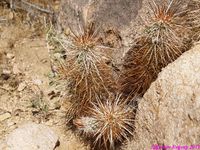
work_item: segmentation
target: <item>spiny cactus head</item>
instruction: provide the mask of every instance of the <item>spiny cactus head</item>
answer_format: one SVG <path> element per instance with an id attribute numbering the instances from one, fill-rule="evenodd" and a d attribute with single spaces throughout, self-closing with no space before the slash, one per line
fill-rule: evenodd
<path id="1" fill-rule="evenodd" d="M 157 21 L 165 23 L 170 23 L 173 19 L 173 18 L 177 16 L 178 13 L 180 13 L 179 11 L 181 3 L 181 1 L 179 0 L 163 0 L 162 3 L 155 2 L 154 0 L 149 4 L 151 11 L 152 9 L 153 14 L 153 18 L 156 22 Z"/>
<path id="2" fill-rule="evenodd" d="M 102 100 L 97 100 L 97 102 L 92 104 L 93 107 L 91 107 L 89 112 L 90 116 L 88 117 L 82 117 L 79 119 L 75 119 L 74 123 L 80 131 L 81 130 L 90 135 L 94 135 L 91 137 L 95 137 L 94 145 L 99 144 L 104 144 L 105 147 L 113 149 L 117 141 L 118 142 L 128 138 L 128 136 L 133 135 L 133 130 L 134 116 L 133 109 L 127 106 L 125 102 L 121 102 L 121 96 L 117 96 L 114 100 L 108 100 L 104 102 L 100 101 Z"/>
<path id="3" fill-rule="evenodd" d="M 95 24 L 94 22 L 88 22 L 82 27 L 81 31 L 77 34 L 71 30 L 71 33 L 74 41 L 74 45 L 76 45 L 78 47 L 84 49 L 82 50 L 87 50 L 88 48 L 92 48 L 97 45 L 98 42 L 100 37 L 99 38 L 99 33 L 98 29 Z"/>
<path id="4" fill-rule="evenodd" d="M 144 39 L 144 42 L 139 51 L 143 51 L 142 58 L 141 56 L 142 61 L 147 63 L 148 67 L 151 63 L 152 68 L 157 75 L 161 70 L 165 66 L 173 61 L 177 58 L 186 50 L 188 45 L 186 45 L 185 40 L 186 42 L 188 32 L 188 28 L 184 23 L 185 21 L 183 15 L 186 10 L 187 10 L 183 4 L 183 2 L 179 0 L 165 0 L 159 3 L 154 1 L 153 2 L 150 6 L 151 11 L 150 16 L 147 20 L 149 19 L 149 21 L 144 30 L 143 36 L 144 38 L 139 37 L 140 39 Z"/>

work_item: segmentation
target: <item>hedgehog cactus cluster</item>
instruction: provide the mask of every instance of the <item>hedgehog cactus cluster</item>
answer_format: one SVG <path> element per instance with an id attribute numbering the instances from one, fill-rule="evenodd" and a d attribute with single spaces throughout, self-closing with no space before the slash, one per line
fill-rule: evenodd
<path id="1" fill-rule="evenodd" d="M 133 135 L 134 131 L 134 121 L 137 104 L 136 100 L 138 96 L 142 96 L 146 92 L 150 85 L 157 77 L 161 69 L 178 58 L 181 54 L 187 50 L 190 44 L 188 41 L 188 36 L 190 29 L 188 22 L 188 17 L 192 15 L 190 11 L 188 12 L 187 7 L 183 6 L 181 0 L 164 0 L 159 3 L 152 0 L 149 5 L 149 13 L 145 16 L 144 21 L 145 25 L 143 31 L 136 36 L 132 48 L 126 53 L 120 75 L 117 81 L 113 74 L 114 70 L 108 62 L 112 61 L 112 48 L 106 47 L 99 33 L 102 33 L 99 27 L 98 27 L 92 22 L 83 21 L 80 25 L 80 30 L 76 31 L 70 30 L 70 34 L 56 41 L 62 46 L 66 54 L 66 58 L 61 62 L 57 71 L 61 79 L 67 82 L 71 105 L 68 112 L 69 118 L 80 132 L 84 135 L 90 138 L 93 142 L 94 147 L 100 146 L 102 149 L 102 145 L 106 149 L 115 149 L 115 146 Z"/>
<path id="2" fill-rule="evenodd" d="M 103 47 L 99 41 L 98 29 L 97 31 L 94 23 L 84 23 L 84 24 L 80 32 L 76 34 L 71 29 L 71 36 L 65 38 L 61 41 L 65 48 L 66 56 L 65 60 L 61 64 L 58 70 L 58 73 L 63 80 L 67 80 L 69 84 L 69 93 L 71 96 L 71 107 L 68 114 L 69 118 L 73 118 L 79 115 L 85 111 L 90 104 L 94 100 L 92 99 L 100 94 L 106 97 L 110 91 L 114 89 L 115 83 L 111 73 L 112 73 L 111 68 L 106 62 L 110 59 L 108 55 L 103 51 L 109 51 L 109 47 Z"/>
<path id="3" fill-rule="evenodd" d="M 158 74 L 161 70 L 164 67 L 175 60 L 184 52 L 188 49 L 186 41 L 187 41 L 188 27 L 184 18 L 186 14 L 186 11 L 182 5 L 181 1 L 170 0 L 165 0 L 160 3 L 153 1 L 149 5 L 149 10 L 150 14 L 146 16 L 145 25 L 143 32 L 138 35 L 135 39 L 135 44 L 128 52 L 124 59 L 122 74 L 120 81 L 121 83 L 121 91 L 126 95 L 138 96 L 142 96 L 146 91 L 149 87 L 152 82 L 156 79 Z"/>

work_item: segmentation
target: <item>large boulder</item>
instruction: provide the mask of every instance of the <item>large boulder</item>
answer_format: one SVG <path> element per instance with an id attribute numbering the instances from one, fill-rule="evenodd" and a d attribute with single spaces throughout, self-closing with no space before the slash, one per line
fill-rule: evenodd
<path id="1" fill-rule="evenodd" d="M 59 139 L 57 135 L 48 127 L 44 125 L 32 123 L 27 123 L 29 124 L 25 124 L 16 129 L 8 135 L 4 149 L 7 150 L 54 150 L 56 146 L 58 146 Z"/>
<path id="2" fill-rule="evenodd" d="M 128 150 L 141 149 L 150 149 L 152 145 L 169 146 L 189 146 L 194 145 L 199 143 L 200 139 L 200 75 L 200 45 L 196 45 L 194 48 L 185 53 L 177 60 L 171 64 L 166 67 L 159 75 L 158 79 L 154 82 L 144 96 L 139 102 L 139 106 L 138 111 L 136 117 L 136 131 L 135 139 L 128 144 Z"/>
<path id="3" fill-rule="evenodd" d="M 93 0 L 62 0 L 61 3 L 61 7 L 59 15 L 60 24 L 64 27 L 69 26 L 67 25 L 75 26 L 79 23 L 80 17 L 84 17 L 88 20 L 98 22 L 98 23 L 107 27 L 122 28 L 130 23 L 136 16 L 141 6 L 142 0 L 97 0 L 99 1 Z"/>

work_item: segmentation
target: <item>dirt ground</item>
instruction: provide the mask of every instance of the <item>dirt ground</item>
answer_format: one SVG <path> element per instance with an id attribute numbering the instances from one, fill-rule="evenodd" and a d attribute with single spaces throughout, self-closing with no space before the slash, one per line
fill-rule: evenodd
<path id="1" fill-rule="evenodd" d="M 24 123 L 31 122 L 42 123 L 54 129 L 60 138 L 60 147 L 56 150 L 65 150 L 67 149 L 72 150 L 79 149 L 77 150 L 88 149 L 84 145 L 72 131 L 67 129 L 65 117 L 66 113 L 65 105 L 64 101 L 63 94 L 59 92 L 54 85 L 52 79 L 52 74 L 48 50 L 46 43 L 45 30 L 37 24 L 31 24 L 26 16 L 22 23 L 18 20 L 21 16 L 7 8 L 0 7 L 0 63 L 0 134 L 0 141 L 5 139 L 6 135 L 19 126 Z"/>

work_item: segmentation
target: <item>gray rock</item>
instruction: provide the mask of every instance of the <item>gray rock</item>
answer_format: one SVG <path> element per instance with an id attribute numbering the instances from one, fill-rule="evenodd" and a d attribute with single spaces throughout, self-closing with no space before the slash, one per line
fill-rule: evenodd
<path id="1" fill-rule="evenodd" d="M 185 53 L 178 59 L 174 62 L 163 69 L 158 78 L 151 86 L 139 103 L 138 112 L 136 116 L 136 131 L 135 139 L 128 144 L 128 147 L 124 148 L 127 150 L 142 149 L 150 149 L 153 144 L 163 145 L 167 146 L 180 145 L 185 146 L 198 145 L 200 140 L 200 43 L 192 49 Z"/>
<path id="2" fill-rule="evenodd" d="M 44 125 L 32 123 L 28 123 L 28 124 L 23 125 L 15 130 L 10 134 L 8 136 L 6 140 L 6 150 L 54 150 L 58 143 L 58 136 L 48 127 Z"/>
<path id="3" fill-rule="evenodd" d="M 78 26 L 80 18 L 80 16 L 82 16 L 88 20 L 91 20 L 96 22 L 107 27 L 122 28 L 125 26 L 129 25 L 129 24 L 136 16 L 141 6 L 142 0 L 62 0 L 61 3 L 61 9 L 59 15 L 59 23 L 64 27 L 65 27 L 69 25 L 72 27 L 76 26 L 77 28 L 75 29 L 79 29 Z"/>

